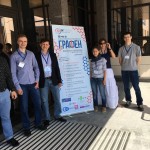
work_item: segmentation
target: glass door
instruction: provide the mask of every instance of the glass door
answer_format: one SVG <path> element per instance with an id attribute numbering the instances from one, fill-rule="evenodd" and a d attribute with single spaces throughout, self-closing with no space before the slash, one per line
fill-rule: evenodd
<path id="1" fill-rule="evenodd" d="M 133 8 L 133 26 L 132 30 L 134 39 L 133 39 L 135 43 L 137 43 L 142 49 L 142 55 L 145 56 L 150 56 L 150 5 L 146 5 L 148 6 L 137 7 Z"/>

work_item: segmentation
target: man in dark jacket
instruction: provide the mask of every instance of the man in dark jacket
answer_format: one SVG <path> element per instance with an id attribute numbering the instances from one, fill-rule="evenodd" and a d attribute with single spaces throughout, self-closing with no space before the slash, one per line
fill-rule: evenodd
<path id="1" fill-rule="evenodd" d="M 0 43 L 0 56 L 1 56 L 6 59 L 6 60 L 8 64 L 9 66 L 10 64 L 9 58 L 3 51 L 3 45 L 4 44 Z"/>
<path id="2" fill-rule="evenodd" d="M 49 51 L 50 45 L 49 40 L 45 39 L 42 39 L 40 43 L 41 50 L 36 56 L 39 67 L 40 73 L 40 77 L 39 84 L 41 99 L 42 103 L 42 107 L 44 114 L 44 125 L 48 126 L 49 125 L 50 117 L 49 108 L 48 97 L 49 89 L 51 90 L 54 100 L 54 115 L 55 119 L 60 121 L 65 122 L 66 120 L 60 116 L 61 112 L 60 95 L 60 88 L 62 84 L 60 72 L 56 55 L 51 51 Z"/>
<path id="3" fill-rule="evenodd" d="M 0 113 L 1 123 L 2 121 L 3 132 L 8 144 L 11 144 L 13 146 L 18 146 L 19 144 L 19 142 L 13 138 L 13 133 L 12 126 L 10 118 L 10 110 L 11 106 L 10 95 L 11 94 L 12 99 L 16 99 L 17 97 L 17 95 L 15 91 L 15 87 L 13 83 L 10 70 L 6 60 L 1 55 L 0 58 Z M 11 92 L 8 91 L 10 90 Z"/>

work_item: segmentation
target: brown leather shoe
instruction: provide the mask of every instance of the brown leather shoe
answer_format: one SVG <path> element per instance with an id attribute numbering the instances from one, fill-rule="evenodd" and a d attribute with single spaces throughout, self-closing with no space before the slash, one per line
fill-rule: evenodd
<path id="1" fill-rule="evenodd" d="M 94 109 L 95 112 L 98 112 L 98 106 L 95 106 Z"/>
<path id="2" fill-rule="evenodd" d="M 106 112 L 106 107 L 102 107 L 102 111 L 101 109 L 102 113 L 104 113 Z"/>

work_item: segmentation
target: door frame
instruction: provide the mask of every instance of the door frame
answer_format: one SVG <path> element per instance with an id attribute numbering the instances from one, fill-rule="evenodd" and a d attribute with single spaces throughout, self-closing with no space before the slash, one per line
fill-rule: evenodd
<path id="1" fill-rule="evenodd" d="M 31 9 L 33 13 L 34 16 L 34 10 L 36 9 L 40 9 L 41 7 L 43 14 L 43 20 L 40 20 L 44 22 L 44 30 L 45 38 L 50 39 L 51 39 L 51 21 L 49 15 L 49 9 L 48 11 L 49 5 L 47 4 L 42 3 L 42 5 L 36 7 L 32 7 Z M 46 21 L 48 21 L 48 25 L 49 35 L 48 37 L 47 30 Z"/>

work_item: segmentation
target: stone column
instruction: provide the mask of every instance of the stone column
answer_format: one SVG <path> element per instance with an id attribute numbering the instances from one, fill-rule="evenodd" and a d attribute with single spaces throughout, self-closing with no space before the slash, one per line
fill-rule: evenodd
<path id="1" fill-rule="evenodd" d="M 64 24 L 69 24 L 68 8 L 68 1 L 66 0 L 56 0 L 58 1 L 51 0 L 47 0 L 47 2 L 49 5 L 49 16 L 51 20 L 51 23 L 54 24 L 58 24 L 62 25 L 62 24 L 66 25 Z"/>
<path id="2" fill-rule="evenodd" d="M 22 23 L 23 27 L 23 30 L 24 28 L 23 33 L 28 37 L 28 41 L 31 42 L 31 43 L 36 41 L 35 36 L 36 38 L 35 32 L 32 31 L 35 31 L 34 22 L 33 13 L 30 9 L 29 4 L 29 0 L 21 0 L 20 3 L 21 8 L 21 12 L 20 12 L 22 16 L 20 16 L 22 20 L 20 20 L 24 22 Z"/>
<path id="3" fill-rule="evenodd" d="M 107 31 L 108 33 L 107 26 L 107 1 L 105 0 L 96 0 L 96 13 L 97 27 L 97 31 L 98 39 L 102 38 L 106 38 L 106 39 L 108 38 L 108 34 Z"/>

